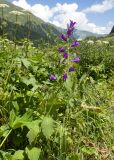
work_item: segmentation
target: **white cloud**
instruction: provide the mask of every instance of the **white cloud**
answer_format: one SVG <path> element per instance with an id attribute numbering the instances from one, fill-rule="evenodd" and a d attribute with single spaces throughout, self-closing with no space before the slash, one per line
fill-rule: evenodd
<path id="1" fill-rule="evenodd" d="M 106 34 L 110 33 L 111 30 L 114 23 L 113 22 L 110 26 L 110 22 L 106 25 L 108 26 L 102 27 L 104 26 L 100 27 L 102 26 L 98 26 L 93 23 L 87 23 L 85 26 L 86 30 L 89 31 L 94 32 L 92 33 L 102 34 Z"/>
<path id="2" fill-rule="evenodd" d="M 104 13 L 104 12 L 109 10 L 113 8 L 114 8 L 114 0 L 104 0 L 101 4 L 97 4 L 93 5 L 90 7 L 82 11 L 86 13 L 93 12 Z"/>
<path id="3" fill-rule="evenodd" d="M 77 22 L 77 28 L 81 29 L 79 30 L 83 30 L 90 31 L 95 33 L 104 34 L 109 33 L 113 24 L 111 21 L 107 26 L 103 27 L 97 26 L 93 23 L 90 23 L 85 13 L 80 11 L 78 11 L 78 4 L 74 3 L 68 4 L 66 3 L 62 4 L 58 3 L 53 7 L 51 8 L 47 5 L 37 4 L 30 6 L 32 5 L 28 4 L 26 0 L 16 0 L 18 1 L 13 1 L 13 5 L 14 4 L 21 7 L 25 9 L 31 10 L 31 11 L 35 16 L 39 17 L 44 20 L 44 21 L 49 22 L 59 27 L 66 28 L 66 25 L 69 21 L 71 19 Z"/>
<path id="4" fill-rule="evenodd" d="M 45 21 L 48 22 L 49 20 L 53 15 L 53 13 L 49 7 L 49 6 L 46 5 L 44 6 L 40 4 L 36 4 L 31 7 L 32 11 L 35 16 L 39 17 Z"/>
<path id="5" fill-rule="evenodd" d="M 26 0 L 19 0 L 17 1 L 13 1 L 12 3 L 17 6 L 21 7 L 25 9 L 30 9 L 31 7 L 27 2 Z"/>

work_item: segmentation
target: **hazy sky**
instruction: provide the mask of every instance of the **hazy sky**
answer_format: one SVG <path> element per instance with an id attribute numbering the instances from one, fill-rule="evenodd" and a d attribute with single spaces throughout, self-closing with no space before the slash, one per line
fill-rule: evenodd
<path id="1" fill-rule="evenodd" d="M 83 30 L 91 31 L 97 33 L 109 33 L 111 29 L 114 24 L 114 0 L 7 0 L 18 6 L 31 10 L 32 13 L 38 17 L 39 17 L 45 21 L 48 22 L 52 23 L 60 27 L 61 27 L 65 28 L 67 23 L 69 20 L 70 19 L 75 21 L 79 24 L 78 25 L 77 27 Z"/>

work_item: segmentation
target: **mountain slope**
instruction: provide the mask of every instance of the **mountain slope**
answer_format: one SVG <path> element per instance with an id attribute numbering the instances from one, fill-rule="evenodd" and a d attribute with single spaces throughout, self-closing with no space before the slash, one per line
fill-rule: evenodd
<path id="1" fill-rule="evenodd" d="M 3 3 L 4 3 L 10 6 L 8 8 L 4 8 L 3 11 L 4 19 L 4 23 L 0 18 L 0 26 L 2 26 L 1 33 L 2 34 L 2 30 L 4 30 L 3 32 L 7 34 L 10 39 L 12 39 L 12 35 L 16 34 L 15 35 L 18 40 L 19 39 L 25 38 L 29 36 L 30 39 L 34 41 L 41 39 L 46 40 L 50 38 L 51 39 L 55 39 L 53 38 L 59 34 L 60 34 L 59 30 L 53 25 L 49 23 L 44 22 L 44 21 L 37 17 L 32 14 L 31 14 L 26 11 L 23 12 L 23 9 L 12 4 L 4 0 L 0 0 L 1 5 Z M 14 10 L 25 13 L 23 14 L 25 15 L 21 15 L 17 17 L 16 16 L 17 15 L 13 15 L 9 13 Z M 5 21 L 5 25 L 2 24 L 4 24 Z M 16 19 L 17 18 L 17 21 Z"/>
<path id="2" fill-rule="evenodd" d="M 113 26 L 111 31 L 110 34 L 114 34 L 114 26 Z"/>

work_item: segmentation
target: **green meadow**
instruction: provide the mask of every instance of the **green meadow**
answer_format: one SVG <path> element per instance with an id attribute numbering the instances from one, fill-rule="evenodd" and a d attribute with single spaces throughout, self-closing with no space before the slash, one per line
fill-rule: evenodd
<path id="1" fill-rule="evenodd" d="M 97 38 L 89 38 L 79 41 L 79 46 L 69 47 L 72 42 L 70 38 L 67 44 L 63 39 L 61 40 L 58 35 L 54 38 L 50 34 L 45 38 L 34 42 L 27 36 L 25 38 L 18 38 L 19 32 L 17 23 L 14 23 L 14 33 L 12 30 L 12 37 L 7 30 L 6 22 L 1 17 L 1 30 L 2 30 L 0 38 L 0 160 L 114 160 L 114 34 L 105 36 L 107 37 Z M 68 51 L 68 58 L 57 50 L 63 46 Z M 76 61 L 76 57 L 80 57 L 80 61 Z M 27 35 L 30 34 L 29 25 Z M 73 68 L 73 71 L 69 70 L 69 66 Z M 67 78 L 63 77 L 65 73 L 67 73 Z M 53 41 L 49 41 L 52 37 Z M 55 77 L 50 78 L 51 75 Z M 24 33 L 24 29 L 21 33 Z"/>

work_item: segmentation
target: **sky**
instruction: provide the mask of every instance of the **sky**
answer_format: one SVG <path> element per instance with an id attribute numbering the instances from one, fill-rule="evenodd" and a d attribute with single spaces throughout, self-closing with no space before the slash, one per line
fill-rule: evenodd
<path id="1" fill-rule="evenodd" d="M 70 19 L 77 22 L 77 29 L 89 31 L 100 34 L 108 34 L 111 30 L 111 29 L 114 24 L 114 0 L 7 0 L 9 1 L 16 5 L 21 7 L 32 12 L 35 16 L 39 17 L 45 21 L 45 22 L 49 22 L 59 27 L 66 28 L 66 26 Z"/>

